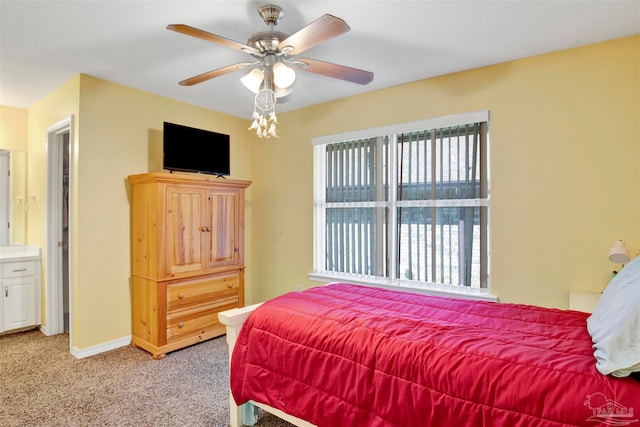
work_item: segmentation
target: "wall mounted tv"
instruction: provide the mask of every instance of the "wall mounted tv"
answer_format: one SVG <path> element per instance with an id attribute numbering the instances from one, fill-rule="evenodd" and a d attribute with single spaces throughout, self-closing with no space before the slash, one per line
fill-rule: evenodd
<path id="1" fill-rule="evenodd" d="M 226 176 L 230 175 L 230 139 L 229 135 L 219 133 L 167 122 L 164 122 L 163 132 L 163 169 L 173 171 L 194 172 Z"/>

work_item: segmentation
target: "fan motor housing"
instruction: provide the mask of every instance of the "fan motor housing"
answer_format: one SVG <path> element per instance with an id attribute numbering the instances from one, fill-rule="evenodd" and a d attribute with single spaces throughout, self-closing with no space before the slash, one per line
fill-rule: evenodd
<path id="1" fill-rule="evenodd" d="M 278 50 L 278 46 L 280 42 L 288 38 L 288 34 L 282 32 L 276 31 L 263 31 L 254 34 L 248 39 L 247 45 L 255 48 L 263 52 L 275 52 Z"/>

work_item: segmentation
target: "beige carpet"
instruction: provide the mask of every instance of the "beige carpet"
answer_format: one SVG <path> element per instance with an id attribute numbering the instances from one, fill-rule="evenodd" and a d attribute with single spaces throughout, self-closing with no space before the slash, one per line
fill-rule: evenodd
<path id="1" fill-rule="evenodd" d="M 80 360 L 74 358 L 69 352 L 69 338 L 66 334 L 47 337 L 37 330 L 0 336 L 0 427 L 25 426 L 202 426 L 227 427 L 229 422 L 228 399 L 228 366 L 226 338 L 222 337 L 170 353 L 162 360 L 154 360 L 143 350 L 125 347 Z M 287 427 L 291 425 L 267 413 L 261 413 L 257 427 Z"/>

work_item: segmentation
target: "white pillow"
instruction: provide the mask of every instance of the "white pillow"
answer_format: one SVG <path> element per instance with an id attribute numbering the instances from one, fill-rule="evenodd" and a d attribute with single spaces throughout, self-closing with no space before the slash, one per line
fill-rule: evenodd
<path id="1" fill-rule="evenodd" d="M 592 314 L 587 320 L 587 328 L 593 342 L 594 354 L 598 371 L 605 375 L 610 374 L 617 377 L 629 376 L 633 372 L 640 372 L 640 257 L 636 257 L 619 272 L 611 281 L 602 295 Z"/>

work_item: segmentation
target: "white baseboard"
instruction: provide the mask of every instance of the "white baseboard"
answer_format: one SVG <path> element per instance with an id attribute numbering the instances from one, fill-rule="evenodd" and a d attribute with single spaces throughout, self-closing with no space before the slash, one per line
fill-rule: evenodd
<path id="1" fill-rule="evenodd" d="M 131 335 L 86 348 L 81 350 L 74 346 L 70 351 L 71 354 L 78 359 L 92 356 L 118 348 L 130 345 L 132 340 Z M 40 325 L 39 330 L 46 336 L 54 335 L 47 329 L 46 325 Z"/>
<path id="2" fill-rule="evenodd" d="M 127 336 L 118 339 L 103 343 L 83 349 L 79 349 L 74 346 L 71 350 L 71 354 L 75 357 L 79 359 L 96 355 L 97 354 L 112 350 L 118 348 L 130 345 L 132 337 L 131 336 Z"/>
<path id="3" fill-rule="evenodd" d="M 39 329 L 45 336 L 49 336 L 54 335 L 47 329 L 46 325 L 40 325 Z"/>

